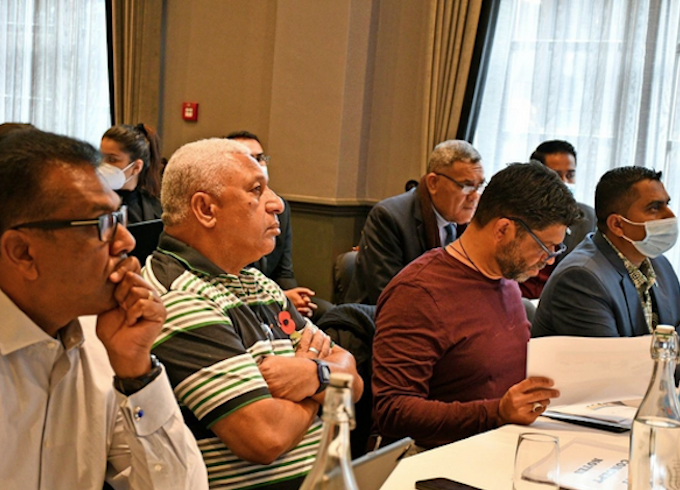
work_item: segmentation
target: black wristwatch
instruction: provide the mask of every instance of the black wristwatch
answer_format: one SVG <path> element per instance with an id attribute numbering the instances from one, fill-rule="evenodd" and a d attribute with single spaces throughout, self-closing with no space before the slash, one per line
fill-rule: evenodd
<path id="1" fill-rule="evenodd" d="M 162 371 L 161 363 L 155 355 L 151 354 L 151 369 L 148 373 L 136 378 L 125 378 L 125 379 L 114 376 L 114 387 L 121 393 L 127 396 L 129 396 L 139 391 L 159 376 Z"/>
<path id="2" fill-rule="evenodd" d="M 322 360 L 314 358 L 309 359 L 317 364 L 317 374 L 320 385 L 315 394 L 320 393 L 326 389 L 330 382 L 330 368 L 326 362 Z"/>

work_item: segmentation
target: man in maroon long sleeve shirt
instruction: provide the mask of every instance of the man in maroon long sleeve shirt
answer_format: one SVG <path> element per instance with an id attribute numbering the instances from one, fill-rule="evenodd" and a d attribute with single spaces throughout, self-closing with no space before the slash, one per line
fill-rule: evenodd
<path id="1" fill-rule="evenodd" d="M 525 378 L 526 346 L 530 336 L 529 327 L 517 283 L 536 275 L 562 251 L 566 228 L 579 219 L 580 212 L 571 194 L 556 173 L 537 163 L 511 165 L 494 176 L 481 198 L 475 215 L 465 234 L 446 248 L 430 251 L 411 263 L 389 284 L 378 301 L 373 377 L 374 413 L 379 432 L 388 439 L 410 436 L 421 446 L 428 448 L 455 441 L 508 423 L 531 424 L 559 392 L 551 388 L 553 381 L 543 378 Z"/>

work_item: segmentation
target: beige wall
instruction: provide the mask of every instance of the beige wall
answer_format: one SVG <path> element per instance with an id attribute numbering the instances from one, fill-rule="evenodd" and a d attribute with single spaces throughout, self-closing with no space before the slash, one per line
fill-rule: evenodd
<path id="1" fill-rule="evenodd" d="M 427 123 L 426 102 L 429 80 L 431 21 L 435 0 L 175 0 L 166 0 L 160 133 L 165 157 L 189 141 L 244 129 L 258 134 L 271 158 L 270 175 L 273 188 L 293 203 L 294 261 L 298 283 L 316 289 L 320 297 L 330 299 L 333 258 L 357 243 L 367 208 L 363 206 L 403 191 L 405 181 L 419 177 L 425 168 L 423 153 Z M 181 102 L 199 102 L 199 121 L 192 123 L 181 120 Z"/>
<path id="2" fill-rule="evenodd" d="M 233 130 L 246 129 L 262 135 L 266 144 L 269 127 L 277 1 L 273 0 L 166 0 L 163 79 L 162 86 L 162 109 L 160 131 L 163 141 L 163 154 L 168 157 L 181 145 L 202 138 L 224 135 Z M 185 101 L 199 102 L 199 122 L 186 122 L 181 119 L 181 104 Z"/>
<path id="3" fill-rule="evenodd" d="M 361 50 L 359 56 L 349 50 L 350 30 L 355 23 L 361 23 L 361 32 L 368 31 L 370 16 L 362 15 L 367 7 L 370 13 L 371 2 L 300 0 L 293 2 L 279 2 L 275 51 L 272 108 L 270 134 L 270 150 L 282 164 L 272 168 L 272 176 L 278 190 L 293 199 L 322 199 L 327 203 L 339 198 L 357 198 L 356 187 L 356 154 L 341 162 L 341 150 L 357 146 L 359 138 L 354 138 L 350 144 L 343 137 L 343 128 L 349 119 L 357 125 L 361 125 L 365 66 L 360 66 Z M 340 172 L 354 174 L 343 190 L 338 188 Z M 351 8 L 360 3 L 364 8 Z"/>
<path id="4" fill-rule="evenodd" d="M 402 191 L 405 180 L 419 177 L 424 167 L 422 149 L 425 133 L 429 27 L 433 1 L 427 0 L 197 0 L 166 0 L 164 66 L 162 89 L 163 107 L 160 126 L 165 157 L 183 144 L 199 138 L 222 135 L 235 129 L 247 129 L 260 135 L 273 160 L 270 171 L 274 189 L 292 200 L 333 204 L 370 203 Z M 191 123 L 180 119 L 182 101 L 199 101 L 199 122 Z"/>
<path id="5" fill-rule="evenodd" d="M 432 1 L 382 1 L 379 16 L 379 31 L 376 43 L 374 81 L 371 105 L 371 130 L 368 136 L 369 156 L 366 168 L 367 196 L 382 198 L 403 191 L 405 182 L 410 179 L 418 179 L 424 172 L 427 163 L 422 151 L 426 140 L 427 118 L 427 106 L 426 95 L 429 91 L 430 35 L 429 28 L 434 7 Z"/>

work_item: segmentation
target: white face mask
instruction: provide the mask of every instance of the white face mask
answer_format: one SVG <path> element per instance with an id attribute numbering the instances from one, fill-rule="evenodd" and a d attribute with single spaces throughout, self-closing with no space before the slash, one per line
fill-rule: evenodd
<path id="1" fill-rule="evenodd" d="M 261 165 L 261 169 L 264 175 L 268 180 L 269 178 L 268 171 L 268 167 L 265 165 Z"/>
<path id="2" fill-rule="evenodd" d="M 565 183 L 565 185 L 567 188 L 571 193 L 573 196 L 575 193 L 575 183 Z"/>
<path id="3" fill-rule="evenodd" d="M 622 216 L 620 217 L 629 224 L 645 227 L 646 236 L 643 240 L 635 241 L 623 235 L 623 238 L 630 242 L 640 253 L 650 258 L 655 258 L 664 253 L 674 246 L 678 237 L 678 220 L 676 217 L 656 220 L 652 220 L 642 223 L 633 222 Z"/>
<path id="4" fill-rule="evenodd" d="M 106 163 L 101 164 L 98 169 L 99 173 L 113 190 L 119 190 L 133 177 L 126 178 L 125 173 L 123 173 L 136 163 L 134 161 L 123 169 L 121 169 L 113 165 Z"/>

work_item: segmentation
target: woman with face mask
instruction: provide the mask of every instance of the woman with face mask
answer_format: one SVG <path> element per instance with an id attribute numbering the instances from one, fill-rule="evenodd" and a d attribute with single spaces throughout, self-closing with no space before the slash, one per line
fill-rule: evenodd
<path id="1" fill-rule="evenodd" d="M 133 223 L 161 218 L 162 211 L 160 200 L 160 184 L 162 168 L 162 163 L 159 150 L 160 142 L 158 135 L 152 127 L 142 124 L 136 126 L 124 125 L 117 125 L 112 127 L 103 134 L 100 149 L 103 156 L 103 161 L 99 170 L 111 187 L 120 195 L 123 202 L 128 208 L 128 222 Z"/>

